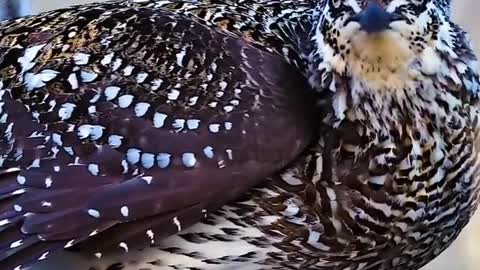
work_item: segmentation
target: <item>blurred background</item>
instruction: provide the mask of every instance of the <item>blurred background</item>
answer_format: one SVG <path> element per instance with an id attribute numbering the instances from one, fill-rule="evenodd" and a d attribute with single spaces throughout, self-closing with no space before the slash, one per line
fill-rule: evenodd
<path id="1" fill-rule="evenodd" d="M 473 219 L 468 226 L 462 233 L 457 241 L 445 252 L 422 270 L 480 270 L 480 211 Z M 75 4 L 80 4 L 92 2 L 97 2 L 94 0 L 0 0 L 0 18 L 5 18 L 9 16 L 18 16 L 28 14 L 33 14 L 57 8 L 59 8 Z M 453 0 L 454 10 L 453 8 L 454 20 L 465 28 L 471 35 L 477 53 L 480 57 L 480 28 L 476 26 L 480 24 L 480 16 L 478 16 L 478 11 L 480 7 L 480 0 Z"/>

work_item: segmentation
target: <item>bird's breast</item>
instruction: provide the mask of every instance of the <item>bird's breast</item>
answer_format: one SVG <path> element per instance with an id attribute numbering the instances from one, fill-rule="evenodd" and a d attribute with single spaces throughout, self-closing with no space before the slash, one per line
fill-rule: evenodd
<path id="1" fill-rule="evenodd" d="M 348 64 L 351 75 L 355 77 L 360 78 L 373 89 L 384 89 L 401 88 L 405 81 L 408 81 L 410 77 L 409 67 L 413 57 L 412 51 L 409 49 L 408 42 L 403 39 L 398 33 L 391 31 L 387 31 L 376 34 L 370 34 L 363 32 L 359 32 L 351 39 L 352 51 L 348 60 Z"/>

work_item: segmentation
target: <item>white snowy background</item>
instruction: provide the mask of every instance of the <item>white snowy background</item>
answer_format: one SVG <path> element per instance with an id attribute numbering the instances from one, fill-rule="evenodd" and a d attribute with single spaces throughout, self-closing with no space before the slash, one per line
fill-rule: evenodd
<path id="1" fill-rule="evenodd" d="M 468 226 L 462 233 L 458 240 L 445 252 L 422 270 L 480 270 L 480 210 Z M 480 25 L 480 0 L 453 0 L 454 4 L 454 13 L 455 21 L 468 30 L 473 40 L 478 55 L 480 56 L 480 28 L 477 26 Z M 84 3 L 95 2 L 95 0 L 0 0 L 0 17 L 3 16 L 4 6 L 7 1 L 20 1 L 22 12 L 27 13 L 36 13 L 75 4 L 80 4 Z"/>

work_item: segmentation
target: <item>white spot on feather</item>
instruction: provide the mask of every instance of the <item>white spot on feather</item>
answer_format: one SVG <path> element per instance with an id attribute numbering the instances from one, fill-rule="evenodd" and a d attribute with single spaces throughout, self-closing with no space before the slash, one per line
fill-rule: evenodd
<path id="1" fill-rule="evenodd" d="M 121 89 L 120 87 L 114 86 L 108 86 L 110 87 L 106 87 L 104 93 L 105 96 L 107 101 L 110 101 L 116 98 Z"/>
<path id="2" fill-rule="evenodd" d="M 180 94 L 181 93 L 177 90 L 173 89 L 169 94 L 168 92 L 168 99 L 171 100 L 177 100 Z"/>
<path id="3" fill-rule="evenodd" d="M 160 153 L 157 157 L 157 162 L 159 167 L 162 168 L 166 168 L 170 165 L 171 159 L 171 155 L 167 153 Z"/>
<path id="4" fill-rule="evenodd" d="M 48 252 L 43 253 L 38 259 L 38 261 L 41 261 L 46 259 L 50 252 L 46 251 Z"/>
<path id="5" fill-rule="evenodd" d="M 150 185 L 153 179 L 153 177 L 151 176 L 145 176 L 140 178 L 146 182 L 146 183 Z"/>
<path id="6" fill-rule="evenodd" d="M 196 104 L 198 101 L 199 97 L 197 96 L 193 97 L 192 96 L 189 100 L 189 101 L 188 105 L 191 106 L 197 105 Z"/>
<path id="7" fill-rule="evenodd" d="M 297 186 L 303 184 L 303 183 L 300 179 L 295 176 L 295 174 L 290 171 L 284 172 L 286 173 L 281 174 L 281 179 L 287 183 L 288 184 L 293 186 Z"/>
<path id="8" fill-rule="evenodd" d="M 27 90 L 31 91 L 37 88 L 40 88 L 46 85 L 46 83 L 54 79 L 59 73 L 59 72 L 52 70 L 42 70 L 41 72 L 36 74 L 32 73 L 26 73 L 25 76 L 25 83 Z"/>
<path id="9" fill-rule="evenodd" d="M 108 139 L 108 144 L 113 148 L 117 148 L 121 146 L 122 142 L 123 136 L 115 135 L 110 135 Z"/>
<path id="10" fill-rule="evenodd" d="M 63 144 L 61 135 L 57 133 L 53 133 L 52 135 L 52 139 L 54 143 L 60 146 L 64 145 Z"/>
<path id="11" fill-rule="evenodd" d="M 166 118 L 169 117 L 165 114 L 161 113 L 155 113 L 153 121 L 153 124 L 155 128 L 160 128 L 164 126 Z"/>
<path id="12" fill-rule="evenodd" d="M 93 175 L 96 176 L 99 174 L 99 168 L 98 164 L 89 164 L 88 167 L 89 172 Z"/>
<path id="13" fill-rule="evenodd" d="M 122 242 L 119 244 L 119 247 L 123 248 L 127 253 L 129 251 L 128 246 L 126 243 Z"/>
<path id="14" fill-rule="evenodd" d="M 200 124 L 200 120 L 196 119 L 190 119 L 188 120 L 187 121 L 187 125 L 188 129 L 193 130 L 198 129 Z"/>
<path id="15" fill-rule="evenodd" d="M 129 216 L 129 208 L 127 206 L 123 206 L 123 208 L 122 206 L 120 210 L 122 215 L 122 216 L 127 217 Z"/>
<path id="16" fill-rule="evenodd" d="M 152 230 L 147 230 L 146 233 L 150 240 L 151 240 L 151 244 L 154 244 L 155 243 L 154 238 L 154 234 Z"/>
<path id="17" fill-rule="evenodd" d="M 110 53 L 110 54 L 105 55 L 103 59 L 101 60 L 101 64 L 105 66 L 107 66 L 112 62 L 114 55 L 114 53 Z"/>
<path id="18" fill-rule="evenodd" d="M 185 57 L 186 53 L 186 48 L 183 48 L 181 52 L 176 54 L 177 64 L 179 66 L 183 67 L 183 58 Z"/>
<path id="19" fill-rule="evenodd" d="M 121 173 L 126 174 L 128 172 L 128 168 L 129 169 L 127 160 L 122 160 L 121 164 L 123 169 L 123 172 Z"/>
<path id="20" fill-rule="evenodd" d="M 23 245 L 23 240 L 21 239 L 22 240 L 18 240 L 16 241 L 11 243 L 10 246 L 11 249 L 19 247 Z"/>
<path id="21" fill-rule="evenodd" d="M 226 105 L 228 106 L 224 106 L 225 113 L 226 112 L 232 112 L 234 109 L 234 107 L 230 105 Z"/>
<path id="22" fill-rule="evenodd" d="M 214 157 L 213 148 L 214 147 L 208 146 L 204 148 L 203 151 L 204 153 L 207 158 L 212 159 Z"/>
<path id="23" fill-rule="evenodd" d="M 78 128 L 77 132 L 77 136 L 78 135 L 80 139 L 85 139 L 89 137 L 90 135 L 91 130 L 90 125 L 82 125 Z"/>
<path id="24" fill-rule="evenodd" d="M 148 74 L 143 72 L 138 74 L 136 79 L 137 83 L 143 83 L 146 79 L 148 76 Z"/>
<path id="25" fill-rule="evenodd" d="M 151 90 L 155 91 L 159 89 L 161 86 L 163 82 L 163 80 L 161 79 L 156 79 L 152 81 Z"/>
<path id="26" fill-rule="evenodd" d="M 117 58 L 114 62 L 112 67 L 112 71 L 117 71 L 121 66 L 123 61 L 121 60 L 123 59 Z"/>
<path id="27" fill-rule="evenodd" d="M 226 152 L 227 152 L 227 156 L 229 160 L 233 160 L 233 151 L 231 149 L 227 149 Z"/>
<path id="28" fill-rule="evenodd" d="M 298 214 L 300 210 L 299 208 L 296 204 L 292 203 L 288 203 L 287 208 L 282 212 L 285 216 L 289 216 L 290 217 L 294 216 Z"/>
<path id="29" fill-rule="evenodd" d="M 151 105 L 148 103 L 144 102 L 140 102 L 135 105 L 135 113 L 137 117 L 141 117 L 145 115 L 146 114 L 148 110 Z"/>
<path id="30" fill-rule="evenodd" d="M 185 166 L 189 168 L 193 168 L 196 164 L 196 159 L 194 154 L 192 153 L 184 153 L 182 156 L 182 161 Z"/>
<path id="31" fill-rule="evenodd" d="M 100 216 L 100 212 L 97 210 L 93 209 L 89 209 L 87 212 L 89 215 L 95 218 L 99 218 Z"/>
<path id="32" fill-rule="evenodd" d="M 0 123 L 5 124 L 7 122 L 8 114 L 5 114 L 1 116 L 0 119 Z"/>
<path id="33" fill-rule="evenodd" d="M 310 229 L 308 238 L 307 243 L 313 247 L 314 247 L 322 251 L 330 251 L 331 248 L 327 246 L 320 241 L 319 241 L 321 234 L 318 232 L 311 230 Z"/>
<path id="34" fill-rule="evenodd" d="M 227 88 L 228 84 L 227 82 L 223 81 L 222 80 L 219 84 L 221 92 L 222 91 L 223 91 Z"/>
<path id="35" fill-rule="evenodd" d="M 47 177 L 45 180 L 45 184 L 46 188 L 50 188 L 52 186 L 53 182 L 51 177 Z"/>
<path id="36" fill-rule="evenodd" d="M 118 101 L 119 105 L 121 108 L 125 108 L 129 107 L 132 103 L 134 98 L 134 96 L 130 95 L 123 95 L 119 97 Z"/>
<path id="37" fill-rule="evenodd" d="M 132 73 L 134 69 L 135 68 L 131 65 L 126 66 L 123 70 L 123 75 L 126 76 L 130 76 Z"/>
<path id="38" fill-rule="evenodd" d="M 97 140 L 101 138 L 103 135 L 103 131 L 105 128 L 105 127 L 97 125 L 83 125 L 78 128 L 77 133 L 80 139 L 85 139 L 88 137 L 89 137 L 93 140 Z"/>
<path id="39" fill-rule="evenodd" d="M 84 65 L 88 64 L 90 56 L 89 54 L 81 53 L 77 53 L 73 56 L 73 60 L 74 60 L 76 65 Z"/>
<path id="40" fill-rule="evenodd" d="M 173 217 L 173 223 L 177 226 L 177 230 L 180 231 L 182 230 L 181 224 L 178 218 L 179 217 L 175 217 L 174 219 Z"/>
<path id="41" fill-rule="evenodd" d="M 19 189 L 15 191 L 10 194 L 16 196 L 19 195 L 26 193 L 26 189 Z"/>
<path id="42" fill-rule="evenodd" d="M 178 132 L 182 130 L 183 128 L 184 130 L 185 122 L 187 122 L 183 119 L 175 119 L 172 125 L 175 130 L 176 131 Z"/>
<path id="43" fill-rule="evenodd" d="M 127 151 L 127 161 L 132 164 L 135 164 L 139 162 L 140 160 L 140 155 L 141 151 L 138 149 L 132 148 Z"/>
<path id="44" fill-rule="evenodd" d="M 65 248 L 69 248 L 73 246 L 75 242 L 75 240 L 71 240 L 68 242 L 67 243 L 64 247 Z"/>
<path id="45" fill-rule="evenodd" d="M 24 54 L 23 57 L 28 60 L 30 61 L 36 58 L 36 57 L 40 50 L 46 46 L 46 44 L 40 44 L 42 45 L 37 45 L 26 49 Z M 20 57 L 19 60 L 23 58 L 21 57 Z"/>
<path id="46" fill-rule="evenodd" d="M 214 133 L 218 133 L 220 128 L 220 124 L 210 124 L 209 127 L 210 132 Z"/>
<path id="47" fill-rule="evenodd" d="M 43 201 L 41 204 L 42 207 L 51 207 L 52 205 L 52 203 L 47 201 Z"/>
<path id="48" fill-rule="evenodd" d="M 16 203 L 13 207 L 16 212 L 21 212 L 23 209 L 23 207 L 17 204 Z"/>
<path id="49" fill-rule="evenodd" d="M 149 169 L 153 167 L 155 162 L 155 155 L 150 153 L 143 153 L 141 157 L 142 166 L 147 169 Z"/>
<path id="50" fill-rule="evenodd" d="M 62 104 L 61 108 L 59 110 L 58 114 L 61 119 L 62 120 L 66 120 L 70 118 L 71 118 L 73 112 L 76 107 L 76 105 L 71 103 L 64 103 L 66 104 Z"/>
<path id="51" fill-rule="evenodd" d="M 2 227 L 11 223 L 9 219 L 4 219 L 0 221 L 0 227 Z"/>
<path id="52" fill-rule="evenodd" d="M 93 98 L 88 101 L 91 103 L 95 103 L 100 99 L 101 95 L 100 94 L 96 94 Z"/>
<path id="53" fill-rule="evenodd" d="M 387 176 L 386 175 L 382 175 L 380 176 L 371 176 L 368 180 L 370 183 L 382 186 L 384 185 L 387 178 Z"/>
<path id="54" fill-rule="evenodd" d="M 35 66 L 35 62 L 32 62 L 36 57 L 39 52 L 46 44 L 41 44 L 43 45 L 39 45 L 31 47 L 26 49 L 24 54 L 23 56 L 18 58 L 18 62 L 21 66 L 22 68 L 22 72 L 20 73 L 24 73 L 29 70 Z"/>
<path id="55" fill-rule="evenodd" d="M 26 178 L 24 176 L 18 175 L 17 177 L 17 181 L 20 185 L 24 185 L 26 182 Z"/>

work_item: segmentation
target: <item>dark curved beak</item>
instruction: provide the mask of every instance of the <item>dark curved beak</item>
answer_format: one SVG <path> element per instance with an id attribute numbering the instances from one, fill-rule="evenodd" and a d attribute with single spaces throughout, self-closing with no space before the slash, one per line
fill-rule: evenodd
<path id="1" fill-rule="evenodd" d="M 362 29 L 368 33 L 378 33 L 388 29 L 391 22 L 399 19 L 398 16 L 393 15 L 385 10 L 384 6 L 377 1 L 379 0 L 367 0 L 367 3 L 363 11 L 355 15 L 348 19 L 346 23 L 353 21 L 358 22 L 361 26 Z"/>

